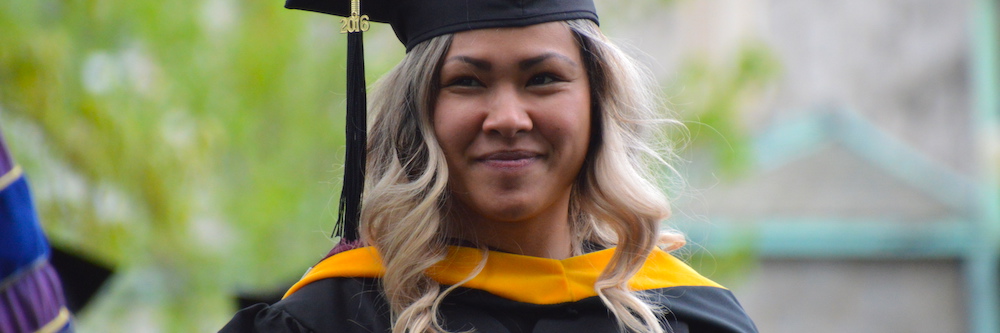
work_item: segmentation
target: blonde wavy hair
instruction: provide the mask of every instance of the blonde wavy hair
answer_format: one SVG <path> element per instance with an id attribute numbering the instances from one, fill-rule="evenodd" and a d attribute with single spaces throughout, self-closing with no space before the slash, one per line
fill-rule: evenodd
<path id="1" fill-rule="evenodd" d="M 628 288 L 627 282 L 640 268 L 658 241 L 658 223 L 670 214 L 668 200 L 656 182 L 661 171 L 670 169 L 664 158 L 666 150 L 654 144 L 657 131 L 666 120 L 660 116 L 660 104 L 654 92 L 654 82 L 646 70 L 606 38 L 590 20 L 564 21 L 577 38 L 589 76 L 592 99 L 592 136 L 587 158 L 571 193 L 570 215 L 574 241 L 574 254 L 581 254 L 585 243 L 617 248 L 610 263 L 603 271 L 594 286 L 600 298 L 617 319 L 621 329 L 639 332 L 663 332 L 656 314 L 660 309 L 644 301 L 642 295 Z M 444 218 L 448 208 L 448 170 L 444 154 L 435 137 L 431 117 L 438 89 L 438 71 L 452 41 L 452 35 L 443 35 L 422 43 L 413 48 L 396 67 L 378 81 L 372 94 L 370 116 L 366 186 L 360 227 L 361 241 L 379 249 L 386 270 L 381 285 L 391 309 L 393 332 L 443 332 L 437 308 L 446 294 L 461 283 L 445 289 L 423 272 L 445 257 L 449 227 Z"/>

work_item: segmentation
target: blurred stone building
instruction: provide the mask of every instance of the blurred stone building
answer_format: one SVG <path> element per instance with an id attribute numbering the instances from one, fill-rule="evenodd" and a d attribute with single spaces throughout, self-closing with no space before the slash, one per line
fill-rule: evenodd
<path id="1" fill-rule="evenodd" d="M 677 201 L 675 216 L 668 223 L 688 233 L 690 241 L 707 250 L 709 260 L 749 252 L 759 261 L 727 279 L 762 332 L 1000 332 L 998 298 L 998 247 L 1000 236 L 1000 200 L 997 195 L 1000 151 L 997 69 L 998 61 L 997 0 L 887 0 L 883 1 L 757 0 L 674 1 L 664 15 L 607 2 L 598 3 L 631 22 L 605 22 L 612 36 L 634 45 L 655 59 L 656 71 L 669 82 L 689 57 L 703 58 L 721 67 L 732 61 L 744 40 L 765 44 L 780 64 L 780 72 L 756 98 L 740 105 L 736 120 L 748 134 L 749 164 L 734 178 L 717 175 L 718 161 L 696 150 L 683 156 L 692 161 L 684 169 L 691 190 Z M 675 105 L 676 112 L 684 114 L 686 105 Z"/>

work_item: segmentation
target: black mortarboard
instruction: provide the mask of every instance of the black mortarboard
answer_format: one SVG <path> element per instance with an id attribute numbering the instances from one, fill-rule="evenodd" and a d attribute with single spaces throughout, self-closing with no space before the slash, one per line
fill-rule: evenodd
<path id="1" fill-rule="evenodd" d="M 338 224 L 343 228 L 341 236 L 348 240 L 357 240 L 366 153 L 366 107 L 363 47 L 361 32 L 367 30 L 368 21 L 389 23 L 408 51 L 421 42 L 440 35 L 484 28 L 517 27 L 562 20 L 587 19 L 598 22 L 595 7 L 592 0 L 366 0 L 362 3 L 358 0 L 287 0 L 284 7 L 341 16 L 341 33 L 348 33 L 347 100 L 347 150 Z"/>

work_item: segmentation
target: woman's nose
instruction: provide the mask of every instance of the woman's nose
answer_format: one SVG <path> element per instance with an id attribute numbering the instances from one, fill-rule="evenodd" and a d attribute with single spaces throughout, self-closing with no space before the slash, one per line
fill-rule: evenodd
<path id="1" fill-rule="evenodd" d="M 483 131 L 487 133 L 497 133 L 504 137 L 514 137 L 517 133 L 530 131 L 533 127 L 533 123 L 529 113 L 529 106 L 518 93 L 515 89 L 499 89 L 495 93 L 489 107 L 486 118 L 483 123 Z"/>

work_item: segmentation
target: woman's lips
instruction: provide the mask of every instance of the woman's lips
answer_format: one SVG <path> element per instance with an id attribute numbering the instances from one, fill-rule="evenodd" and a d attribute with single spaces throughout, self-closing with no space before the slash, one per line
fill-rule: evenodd
<path id="1" fill-rule="evenodd" d="M 487 154 L 477 160 L 489 167 L 504 169 L 514 169 L 527 166 L 540 158 L 540 154 L 527 151 L 504 151 Z"/>

